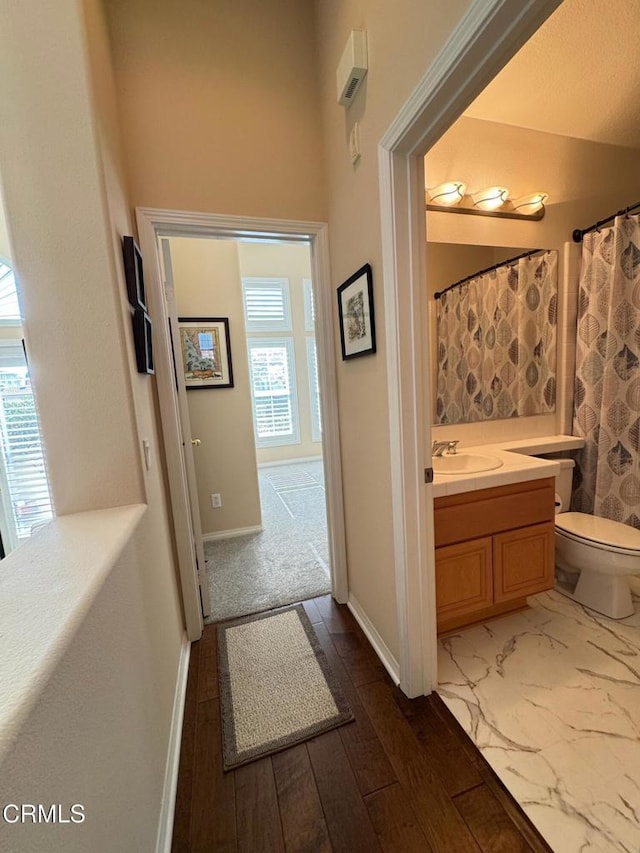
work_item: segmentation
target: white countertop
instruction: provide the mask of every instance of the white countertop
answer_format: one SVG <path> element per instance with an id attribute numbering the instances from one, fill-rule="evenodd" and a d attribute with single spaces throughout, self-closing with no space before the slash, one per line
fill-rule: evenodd
<path id="1" fill-rule="evenodd" d="M 435 473 L 432 493 L 434 498 L 515 483 L 555 476 L 560 468 L 556 460 L 538 458 L 527 454 L 536 453 L 549 453 L 582 447 L 585 443 L 582 438 L 559 435 L 482 445 L 468 445 L 461 443 L 458 447 L 458 452 L 463 453 L 467 450 L 497 457 L 503 462 L 502 466 L 492 470 L 468 474 L 447 474 Z"/>

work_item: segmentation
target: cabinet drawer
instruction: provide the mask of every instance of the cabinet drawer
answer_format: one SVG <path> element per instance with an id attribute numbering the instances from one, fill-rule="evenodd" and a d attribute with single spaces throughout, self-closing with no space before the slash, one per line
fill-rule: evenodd
<path id="1" fill-rule="evenodd" d="M 473 541 L 440 548 L 436 551 L 436 595 L 438 628 L 444 622 L 455 617 L 473 613 L 491 605 L 493 599 L 492 580 L 492 537 L 485 537 Z"/>
<path id="2" fill-rule="evenodd" d="M 434 534 L 436 547 L 486 536 L 504 531 L 545 522 L 552 522 L 555 516 L 554 496 L 555 492 L 555 478 L 547 478 L 524 483 L 520 483 L 438 498 L 434 505 Z"/>
<path id="3" fill-rule="evenodd" d="M 518 598 L 540 592 L 553 586 L 554 576 L 555 526 L 553 521 L 498 534 L 493 537 L 494 599 L 496 603 Z"/>

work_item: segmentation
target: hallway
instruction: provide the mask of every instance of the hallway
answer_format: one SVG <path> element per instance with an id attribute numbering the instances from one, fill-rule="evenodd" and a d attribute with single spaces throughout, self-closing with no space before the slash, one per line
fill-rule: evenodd
<path id="1" fill-rule="evenodd" d="M 192 646 L 184 723 L 172 851 L 178 853 L 197 851 L 343 851 L 347 853 L 382 851 L 484 851 L 488 852 L 550 851 L 437 696 L 408 700 L 393 684 L 346 606 L 338 605 L 327 595 L 303 603 L 328 659 L 337 674 L 356 718 L 354 722 L 288 749 L 223 774 L 214 626 L 207 626 L 202 640 Z"/>

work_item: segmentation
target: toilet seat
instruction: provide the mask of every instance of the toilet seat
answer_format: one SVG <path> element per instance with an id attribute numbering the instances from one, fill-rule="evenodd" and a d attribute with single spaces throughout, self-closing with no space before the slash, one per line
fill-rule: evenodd
<path id="1" fill-rule="evenodd" d="M 640 531 L 623 523 L 578 512 L 559 513 L 554 520 L 558 532 L 577 542 L 586 542 L 593 547 L 607 551 L 611 551 L 632 556 L 640 555 Z"/>

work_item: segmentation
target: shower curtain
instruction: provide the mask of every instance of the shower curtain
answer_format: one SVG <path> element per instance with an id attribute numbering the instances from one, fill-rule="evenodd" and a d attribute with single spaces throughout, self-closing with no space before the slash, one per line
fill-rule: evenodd
<path id="1" fill-rule="evenodd" d="M 438 375 L 436 397 L 436 423 L 441 424 L 475 421 L 554 412 L 556 395 L 557 251 L 545 251 L 480 275 L 444 293 L 436 303 Z"/>
<path id="2" fill-rule="evenodd" d="M 572 509 L 616 520 L 640 528 L 640 257 L 640 216 L 621 216 L 616 218 L 613 226 L 584 235 L 579 291 L 573 432 L 585 438 L 585 447 L 577 453 Z"/>

